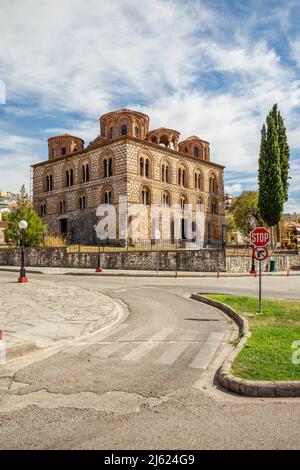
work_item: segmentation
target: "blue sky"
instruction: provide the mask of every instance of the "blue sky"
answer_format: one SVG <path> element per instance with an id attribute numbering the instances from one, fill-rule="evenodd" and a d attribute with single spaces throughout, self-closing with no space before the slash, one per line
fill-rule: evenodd
<path id="1" fill-rule="evenodd" d="M 101 114 L 122 107 L 134 108 L 150 114 L 151 128 L 166 126 L 179 130 L 182 139 L 194 134 L 210 141 L 212 161 L 226 165 L 225 188 L 235 195 L 245 189 L 257 189 L 257 163 L 261 126 L 270 108 L 276 101 L 284 117 L 292 152 L 290 196 L 285 211 L 300 211 L 300 0 L 109 0 L 0 0 L 0 189 L 16 191 L 24 182 L 29 189 L 30 164 L 47 159 L 47 138 L 58 133 L 67 132 L 80 136 L 88 143 L 100 133 L 98 119 Z"/>

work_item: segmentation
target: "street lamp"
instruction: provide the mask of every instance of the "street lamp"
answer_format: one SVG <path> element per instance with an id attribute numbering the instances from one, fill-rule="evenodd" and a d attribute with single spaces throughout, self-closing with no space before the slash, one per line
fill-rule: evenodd
<path id="1" fill-rule="evenodd" d="M 21 220 L 18 225 L 21 232 L 20 243 L 21 241 L 21 260 L 20 277 L 18 278 L 18 282 L 20 283 L 24 283 L 28 282 L 28 278 L 26 277 L 25 262 L 24 242 L 24 230 L 26 230 L 28 226 L 28 224 L 25 220 Z"/>

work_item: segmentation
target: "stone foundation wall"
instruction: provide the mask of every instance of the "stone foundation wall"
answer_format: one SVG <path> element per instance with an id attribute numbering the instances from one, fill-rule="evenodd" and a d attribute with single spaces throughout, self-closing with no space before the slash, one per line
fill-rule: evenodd
<path id="1" fill-rule="evenodd" d="M 128 251 L 124 251 L 101 253 L 101 264 L 104 269 L 137 270 L 156 270 L 157 266 L 160 271 L 171 271 L 210 272 L 225 271 L 237 273 L 241 273 L 250 272 L 251 266 L 251 257 L 247 256 L 232 255 L 225 257 L 225 251 L 221 249 L 205 249 L 201 250 L 152 251 Z M 26 248 L 26 266 L 31 267 L 97 268 L 98 253 L 72 253 L 68 253 L 67 248 Z M 275 255 L 276 271 L 284 271 L 300 266 L 300 254 Z M 6 248 L 0 250 L 0 266 L 20 266 L 20 249 Z M 270 262 L 263 262 L 263 270 L 266 271 Z"/>
<path id="2" fill-rule="evenodd" d="M 208 249 L 206 250 L 186 250 L 153 252 L 149 251 L 130 252 L 122 251 L 117 252 L 101 253 L 101 265 L 104 269 L 137 270 L 157 270 L 157 266 L 160 271 L 192 271 L 208 272 L 225 271 L 225 250 L 220 250 Z M 98 255 L 95 253 L 68 253 L 66 248 L 27 248 L 25 254 L 27 267 L 60 267 L 83 268 L 96 268 Z M 0 249 L 0 266 L 20 266 L 20 249 L 9 249 Z"/>

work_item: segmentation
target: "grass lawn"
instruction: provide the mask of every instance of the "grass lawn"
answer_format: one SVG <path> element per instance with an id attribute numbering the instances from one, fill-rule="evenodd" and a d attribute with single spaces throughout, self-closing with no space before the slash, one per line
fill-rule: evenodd
<path id="1" fill-rule="evenodd" d="M 235 295 L 217 295 L 207 294 L 206 296 L 216 300 L 227 304 L 248 319 L 252 335 L 233 363 L 233 374 L 242 378 L 252 380 L 300 380 L 300 364 L 293 364 L 292 359 L 292 354 L 297 351 L 291 347 L 294 341 L 300 340 L 300 301 L 263 299 L 263 314 L 257 314 L 258 306 L 258 298 Z M 300 359 L 300 352 L 297 357 Z M 299 351 L 300 346 L 296 347 Z"/>

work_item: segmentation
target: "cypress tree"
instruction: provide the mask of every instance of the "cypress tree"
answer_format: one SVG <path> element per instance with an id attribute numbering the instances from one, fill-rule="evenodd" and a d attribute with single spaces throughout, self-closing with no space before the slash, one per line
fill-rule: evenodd
<path id="1" fill-rule="evenodd" d="M 274 119 L 277 132 L 278 136 L 278 140 L 280 151 L 280 157 L 281 175 L 283 187 L 284 195 L 284 199 L 285 203 L 288 199 L 289 175 L 289 168 L 290 150 L 287 139 L 286 130 L 284 125 L 284 121 L 278 109 L 277 103 L 275 104 L 272 109 L 271 113 Z"/>
<path id="2" fill-rule="evenodd" d="M 259 165 L 259 207 L 262 218 L 267 225 L 271 227 L 280 222 L 282 216 L 284 201 L 284 193 L 281 173 L 280 150 L 277 131 L 275 121 L 271 112 L 267 118 L 267 131 L 264 125 L 262 131 Z"/>

